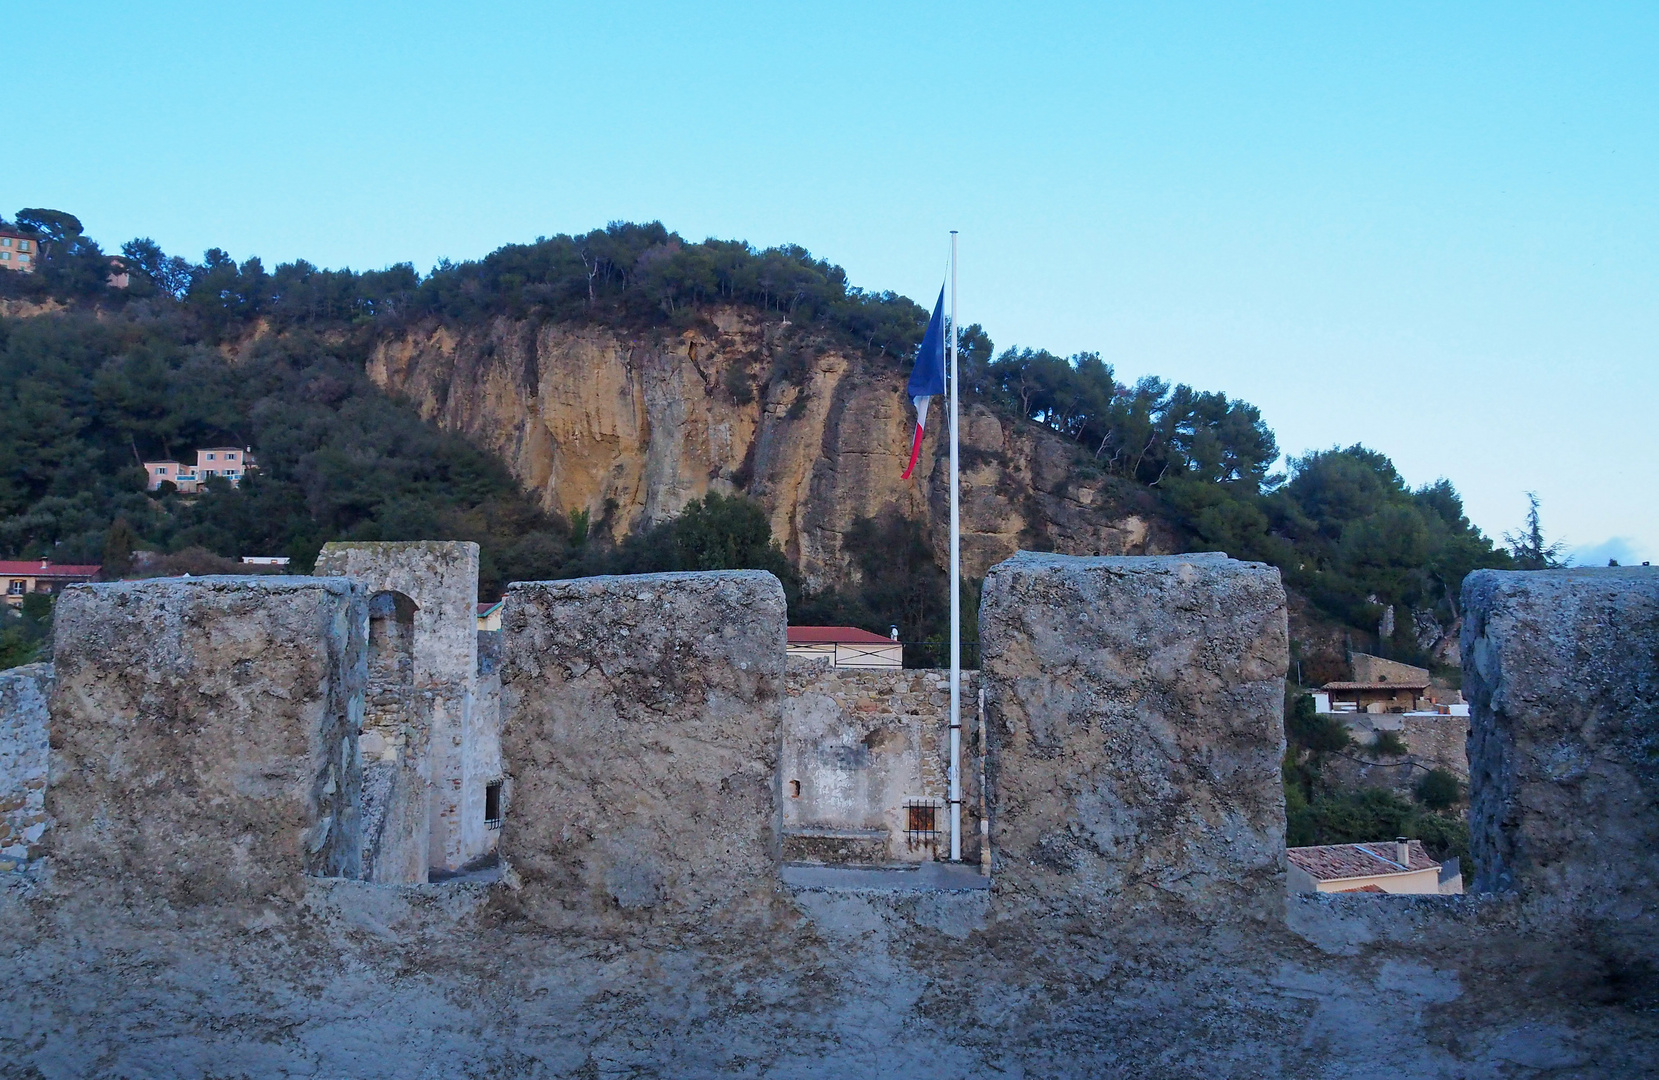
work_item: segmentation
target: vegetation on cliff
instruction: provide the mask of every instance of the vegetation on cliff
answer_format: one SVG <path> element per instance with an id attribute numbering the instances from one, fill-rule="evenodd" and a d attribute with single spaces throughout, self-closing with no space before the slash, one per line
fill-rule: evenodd
<path id="1" fill-rule="evenodd" d="M 841 270 L 794 246 L 759 250 L 737 241 L 687 242 L 657 224 L 625 224 L 503 248 L 476 262 L 441 265 L 424 278 L 407 265 L 369 272 L 320 270 L 300 260 L 267 271 L 257 257 L 238 262 L 217 248 L 193 264 L 142 238 L 122 246 L 132 283 L 123 291 L 106 285 L 108 259 L 70 214 L 28 209 L 16 219 L 47 242 L 39 274 L 0 274 L 0 297 L 68 302 L 74 310 L 51 320 L 0 320 L 0 392 L 8 406 L 0 426 L 0 545 L 8 554 L 96 560 L 116 519 L 124 517 L 140 546 L 172 551 L 198 546 L 223 555 L 286 553 L 302 568 L 328 538 L 471 538 L 483 546 L 486 589 L 511 579 L 629 568 L 666 568 L 713 558 L 787 571 L 769 537 L 746 532 L 765 520 L 724 501 L 695 503 L 684 525 L 662 526 L 613 548 L 587 536 L 587 524 L 547 517 L 526 500 L 499 462 L 426 424 L 368 384 L 362 366 L 373 341 L 418 319 L 585 321 L 656 334 L 696 323 L 710 303 L 744 304 L 879 364 L 901 369 L 921 336 L 926 312 L 907 298 L 852 288 Z M 965 392 L 1015 423 L 1043 428 L 1073 445 L 1076 476 L 1109 475 L 1150 495 L 1189 546 L 1271 562 L 1326 618 L 1364 630 L 1392 606 L 1399 614 L 1386 654 L 1423 659 L 1423 617 L 1442 627 L 1456 618 L 1457 586 L 1467 570 L 1511 559 L 1469 523 L 1448 480 L 1411 490 L 1383 454 L 1358 446 L 1309 452 L 1274 474 L 1280 448 L 1255 406 L 1151 377 L 1126 386 L 1099 355 L 995 348 L 979 326 L 960 330 Z M 799 612 L 882 630 L 898 621 L 912 637 L 942 635 L 946 613 L 943 578 L 912 523 L 883 519 L 859 523 L 847 543 L 863 582 L 853 594 L 791 595 Z M 198 498 L 144 495 L 137 461 L 216 443 L 253 446 L 261 467 L 238 491 L 218 486 Z M 787 360 L 774 376 L 792 378 Z"/>

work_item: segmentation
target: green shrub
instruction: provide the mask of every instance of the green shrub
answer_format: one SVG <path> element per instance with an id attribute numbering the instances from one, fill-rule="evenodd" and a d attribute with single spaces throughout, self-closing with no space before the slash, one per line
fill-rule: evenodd
<path id="1" fill-rule="evenodd" d="M 1407 746 L 1402 737 L 1397 733 L 1392 731 L 1380 731 L 1375 734 L 1373 741 L 1368 745 L 1371 752 L 1380 756 L 1391 756 L 1398 757 L 1407 755 L 1409 751 Z"/>
<path id="2" fill-rule="evenodd" d="M 1461 785 L 1455 776 L 1446 770 L 1437 768 L 1424 775 L 1415 785 L 1414 793 L 1418 801 L 1433 810 L 1440 811 L 1448 809 L 1458 803 L 1462 797 Z"/>
<path id="3" fill-rule="evenodd" d="M 1296 697 L 1286 718 L 1287 740 L 1293 745 L 1312 752 L 1336 752 L 1347 748 L 1352 740 L 1345 724 L 1333 716 L 1316 713 L 1313 697 L 1304 694 Z"/>

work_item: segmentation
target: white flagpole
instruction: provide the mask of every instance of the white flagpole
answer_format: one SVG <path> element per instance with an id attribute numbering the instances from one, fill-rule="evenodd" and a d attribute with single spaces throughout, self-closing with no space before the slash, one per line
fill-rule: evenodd
<path id="1" fill-rule="evenodd" d="M 950 568 L 950 730 L 949 795 L 952 863 L 961 861 L 961 767 L 960 657 L 961 641 L 960 608 L 960 544 L 958 490 L 958 467 L 957 268 L 957 230 L 951 230 L 950 269 L 949 386 L 950 472 L 950 537 L 949 546 Z"/>

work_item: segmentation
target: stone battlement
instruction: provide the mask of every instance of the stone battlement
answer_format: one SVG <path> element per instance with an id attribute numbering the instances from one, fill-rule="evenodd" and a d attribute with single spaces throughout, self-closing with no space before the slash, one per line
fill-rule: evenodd
<path id="1" fill-rule="evenodd" d="M 1650 750 L 1659 738 L 1659 571 L 1475 573 L 1463 590 L 1477 896 L 1286 896 L 1281 786 L 1285 597 L 1275 569 L 1212 555 L 1094 559 L 1025 553 L 989 571 L 981 607 L 990 888 L 895 863 L 856 888 L 816 867 L 785 877 L 791 828 L 870 847 L 893 838 L 887 804 L 940 783 L 935 673 L 786 671 L 782 586 L 763 572 L 676 574 L 520 583 L 508 590 L 494 670 L 480 675 L 474 623 L 422 627 L 422 613 L 462 609 L 468 553 L 388 547 L 336 551 L 313 578 L 210 578 L 70 587 L 59 604 L 55 669 L 0 674 L 0 780 L 25 794 L 45 757 L 44 815 L 36 855 L 0 894 L 2 1048 L 15 1070 L 66 1075 L 406 1076 L 439 1059 L 446 1073 L 509 1076 L 675 1075 L 1386 1076 L 1643 1075 L 1659 1057 L 1659 962 L 1654 847 L 1659 821 Z M 486 698 L 499 710 L 499 872 L 406 881 L 393 872 L 425 823 L 432 865 L 466 853 L 466 802 Z M 366 770 L 382 764 L 411 787 L 382 793 L 379 848 L 365 838 Z M 396 754 L 369 753 L 359 739 L 395 727 Z"/>

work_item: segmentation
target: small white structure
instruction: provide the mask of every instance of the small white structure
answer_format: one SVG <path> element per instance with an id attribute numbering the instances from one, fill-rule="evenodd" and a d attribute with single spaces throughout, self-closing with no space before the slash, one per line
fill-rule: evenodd
<path id="1" fill-rule="evenodd" d="M 822 661 L 835 668 L 903 668 L 903 644 L 895 639 L 852 627 L 806 627 L 788 626 L 787 631 L 787 657 L 793 661 Z"/>
<path id="2" fill-rule="evenodd" d="M 268 556 L 242 556 L 240 560 L 242 564 L 249 565 L 272 566 L 288 566 L 290 562 L 290 557 Z"/>
<path id="3" fill-rule="evenodd" d="M 1286 885 L 1291 893 L 1345 893 L 1358 892 L 1400 894 L 1461 894 L 1463 890 L 1459 860 L 1453 859 L 1442 864 L 1428 856 L 1420 841 L 1400 837 L 1392 842 L 1314 846 L 1287 849 L 1288 872 Z"/>

